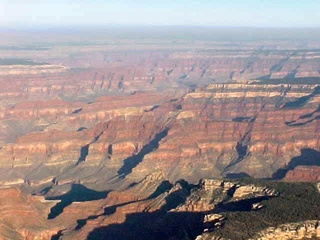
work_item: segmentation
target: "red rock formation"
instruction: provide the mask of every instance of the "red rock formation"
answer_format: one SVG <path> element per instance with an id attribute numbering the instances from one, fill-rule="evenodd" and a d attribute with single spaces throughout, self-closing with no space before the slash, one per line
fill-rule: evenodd
<path id="1" fill-rule="evenodd" d="M 320 167 L 318 166 L 298 166 L 294 169 L 289 171 L 285 176 L 283 180 L 285 181 L 292 182 L 311 182 L 320 181 Z"/>
<path id="2" fill-rule="evenodd" d="M 115 97 L 102 97 L 90 104 L 74 105 L 56 101 L 56 106 L 62 106 L 57 118 L 41 132 L 28 133 L 18 138 L 15 143 L 5 144 L 0 151 L 2 168 L 11 169 L 1 177 L 4 181 L 21 179 L 32 184 L 55 179 L 59 183 L 85 181 L 101 185 L 102 182 L 125 173 L 131 179 L 141 180 L 153 168 L 160 169 L 173 181 L 183 178 L 196 183 L 200 178 L 213 176 L 218 177 L 241 172 L 258 177 L 271 177 L 279 168 L 283 168 L 304 148 L 319 149 L 319 126 L 318 111 L 319 99 L 314 85 L 292 85 L 274 86 L 235 84 L 216 84 L 203 88 L 198 88 L 195 92 L 187 93 L 183 91 L 169 91 L 161 93 L 137 93 L 130 95 Z M 52 121 L 46 104 L 37 104 L 44 107 L 43 120 Z M 158 139 L 157 135 L 166 129 L 167 133 Z M 302 106 L 296 105 L 300 101 L 305 101 Z M 35 105 L 28 102 L 29 106 Z"/>
<path id="3" fill-rule="evenodd" d="M 58 233 L 61 228 L 53 223 L 47 222 L 47 215 L 54 204 L 53 202 L 46 202 L 43 197 L 30 196 L 23 193 L 18 189 L 10 188 L 0 189 L 0 203 L 1 207 L 0 212 L 0 238 L 3 239 L 25 239 L 24 240 L 41 239 L 45 240 Z"/>
<path id="4" fill-rule="evenodd" d="M 183 40 L 178 44 L 162 39 L 159 43 L 140 41 L 103 39 L 100 44 L 84 46 L 65 46 L 65 36 L 55 36 L 61 44 L 49 44 L 48 48 L 23 49 L 11 50 L 1 49 L 1 58 L 34 59 L 34 65 L 12 65 L 0 66 L 0 177 L 0 205 L 0 239 L 48 239 L 55 235 L 63 234 L 64 239 L 84 239 L 98 227 L 125 222 L 136 213 L 164 214 L 160 220 L 150 223 L 157 231 L 166 225 L 166 210 L 172 213 L 197 212 L 194 217 L 201 219 L 203 211 L 211 211 L 215 204 L 227 199 L 227 192 L 237 187 L 234 183 L 204 180 L 200 188 L 188 197 L 190 186 L 184 186 L 183 180 L 173 185 L 169 183 L 183 178 L 194 184 L 204 177 L 230 177 L 237 176 L 272 177 L 281 169 L 287 169 L 296 156 L 304 149 L 320 150 L 320 102 L 318 82 L 319 64 L 318 42 L 306 42 L 301 47 L 301 42 L 273 41 L 244 42 L 232 45 L 219 42 L 205 41 L 190 43 Z M 85 201 L 66 198 L 74 186 L 80 183 L 97 190 L 117 190 L 98 200 Z M 287 173 L 285 181 L 319 181 L 318 167 L 298 167 Z M 39 192 L 53 198 L 60 195 L 61 205 L 66 204 L 62 212 L 48 221 L 49 211 L 58 202 L 48 202 L 41 197 L 25 195 L 16 185 L 30 192 Z M 253 189 L 251 186 L 237 189 L 235 196 L 241 198 Z M 211 197 L 217 192 L 222 193 L 213 202 Z M 187 200 L 178 208 L 175 204 L 182 200 Z M 303 81 L 307 81 L 303 85 L 295 84 Z M 170 205 L 171 198 L 177 201 Z"/>

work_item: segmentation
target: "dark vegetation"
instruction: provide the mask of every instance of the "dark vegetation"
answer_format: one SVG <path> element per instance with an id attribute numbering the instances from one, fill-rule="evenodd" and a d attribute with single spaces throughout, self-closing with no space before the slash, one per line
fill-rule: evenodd
<path id="1" fill-rule="evenodd" d="M 267 196 L 264 196 L 260 197 L 245 199 L 237 201 L 229 202 L 222 203 L 217 205 L 217 208 L 215 212 L 219 213 L 230 212 L 238 212 L 245 211 L 247 212 L 252 210 L 252 204 L 254 204 L 262 202 L 262 201 L 270 199 L 272 197 Z"/>
<path id="2" fill-rule="evenodd" d="M 242 184 L 254 184 L 260 186 L 265 186 L 275 190 L 281 194 L 275 197 L 255 197 L 238 201 L 234 201 L 230 199 L 219 204 L 211 213 L 218 213 L 223 215 L 227 218 L 221 228 L 214 228 L 212 233 L 216 236 L 220 236 L 229 239 L 247 239 L 255 236 L 257 232 L 272 226 L 276 227 L 283 224 L 308 220 L 315 220 L 320 219 L 320 195 L 314 184 L 310 183 L 289 183 L 270 180 L 255 179 L 248 177 L 236 181 Z M 118 224 L 113 224 L 108 226 L 96 228 L 88 235 L 87 239 L 117 239 L 121 240 L 132 239 L 148 239 L 152 240 L 177 239 L 195 239 L 196 236 L 202 233 L 204 229 L 203 220 L 204 215 L 209 212 L 169 212 L 169 210 L 184 202 L 185 198 L 180 199 L 170 193 L 172 199 L 166 199 L 170 207 L 161 209 L 155 212 L 148 212 L 128 214 L 124 223 Z M 170 187 L 168 183 L 164 183 L 163 186 L 150 196 L 151 198 L 159 196 L 158 190 L 161 192 Z M 262 203 L 265 207 L 259 210 L 251 210 L 251 203 Z M 117 206 L 105 208 L 104 216 L 114 213 Z M 83 219 L 82 222 L 78 222 L 78 229 L 84 225 L 88 219 Z M 174 201 L 178 201 L 177 205 Z"/>
<path id="3" fill-rule="evenodd" d="M 214 234 L 225 238 L 234 239 L 247 239 L 253 237 L 258 232 L 272 226 L 278 226 L 285 223 L 298 222 L 308 220 L 320 220 L 320 195 L 313 183 L 289 183 L 274 181 L 261 180 L 249 178 L 246 178 L 240 181 L 243 183 L 249 184 L 253 183 L 257 185 L 266 186 L 280 192 L 280 196 L 266 199 L 261 202 L 265 207 L 258 211 L 245 211 L 237 206 L 230 203 L 228 203 L 228 209 L 231 210 L 223 213 L 226 218 L 225 225 L 221 228 L 214 230 Z"/>

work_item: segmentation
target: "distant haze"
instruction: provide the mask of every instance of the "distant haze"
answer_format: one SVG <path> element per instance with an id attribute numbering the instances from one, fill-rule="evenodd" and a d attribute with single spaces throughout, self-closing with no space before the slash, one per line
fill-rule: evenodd
<path id="1" fill-rule="evenodd" d="M 110 0 L 79 0 L 75 1 L 69 0 L 0 0 L 0 27 L 5 28 L 19 28 L 24 27 L 29 28 L 45 26 L 56 27 L 83 26 L 133 25 L 182 26 L 206 26 L 257 27 L 320 27 L 320 0 L 314 0 L 202 0 L 164 0 L 160 1 L 146 0 L 120 0 L 114 1 Z"/>

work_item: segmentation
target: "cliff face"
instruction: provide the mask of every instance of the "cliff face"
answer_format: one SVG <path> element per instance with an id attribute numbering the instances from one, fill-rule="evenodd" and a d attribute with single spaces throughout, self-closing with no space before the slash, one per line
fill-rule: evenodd
<path id="1" fill-rule="evenodd" d="M 307 181 L 313 182 L 320 181 L 320 167 L 318 166 L 299 166 L 292 170 L 288 171 L 288 172 L 285 176 L 284 180 L 290 182 L 297 182 L 301 181 L 301 182 L 305 181 L 309 182 Z"/>
<path id="2" fill-rule="evenodd" d="M 125 92 L 159 90 L 178 87 L 229 81 L 246 82 L 253 79 L 264 79 L 270 81 L 276 79 L 289 80 L 295 79 L 299 82 L 311 82 L 319 77 L 319 53 L 310 49 L 298 49 L 294 44 L 291 50 L 269 46 L 265 43 L 264 49 L 257 49 L 256 45 L 246 43 L 245 47 L 240 45 L 238 49 L 211 45 L 217 49 L 212 50 L 197 46 L 198 50 L 189 51 L 176 49 L 171 45 L 171 49 L 152 51 L 148 50 L 134 51 L 111 51 L 105 46 L 98 49 L 87 47 L 87 51 L 81 52 L 85 49 L 78 49 L 77 54 L 73 48 L 67 49 L 52 49 L 48 52 L 40 52 L 35 56 L 26 57 L 36 57 L 37 61 L 48 63 L 40 65 L 0 65 L 0 83 L 2 87 L 0 91 L 1 100 L 5 97 L 7 101 L 16 102 L 27 100 L 51 99 L 57 97 L 69 100 L 85 100 L 90 101 L 98 96 Z M 22 52 L 12 50 L 11 56 L 19 56 Z M 55 56 L 57 52 L 63 52 L 64 54 Z M 6 57 L 3 51 L 1 57 Z"/>
<path id="3" fill-rule="evenodd" d="M 161 171 L 154 171 L 140 181 L 124 190 L 120 190 L 108 192 L 98 192 L 75 183 L 71 187 L 57 186 L 46 190 L 46 197 L 37 196 L 40 192 L 31 196 L 16 188 L 6 188 L 0 189 L 1 195 L 1 227 L 0 238 L 5 239 L 48 239 L 52 238 L 67 239 L 96 239 L 108 237 L 115 239 L 144 239 L 147 235 L 148 239 L 208 239 L 238 239 L 236 238 L 229 238 L 230 234 L 245 240 L 252 232 L 256 233 L 253 239 L 301 239 L 319 236 L 319 221 L 311 220 L 277 225 L 269 221 L 262 221 L 265 211 L 272 211 L 274 207 L 281 211 L 283 206 L 295 210 L 303 199 L 303 195 L 293 201 L 291 206 L 279 205 L 277 199 L 293 198 L 293 195 L 286 192 L 281 192 L 269 186 L 267 181 L 261 181 L 257 184 L 248 179 L 248 183 L 215 179 L 202 179 L 197 185 L 191 185 L 182 180 L 171 184 Z M 310 191 L 314 186 L 294 184 L 282 183 L 283 189 L 298 188 L 302 191 Z M 318 210 L 319 206 L 305 202 L 303 208 Z M 235 224 L 233 220 L 238 216 L 243 222 Z M 239 224 L 243 226 L 235 232 L 230 231 Z M 319 202 L 317 192 L 309 192 L 315 194 L 314 199 Z M 311 212 L 311 217 L 317 216 L 317 212 Z M 290 212 L 289 215 L 297 218 L 296 214 Z M 247 226 L 254 228 L 247 233 Z M 252 224 L 252 217 L 256 222 Z M 281 219 L 280 214 L 277 220 Z"/>
<path id="4" fill-rule="evenodd" d="M 289 187 L 291 181 L 319 181 L 320 123 L 319 51 L 317 43 L 298 43 L 250 42 L 235 44 L 222 44 L 218 42 L 174 43 L 133 43 L 127 40 L 118 45 L 101 43 L 91 46 L 52 46 L 39 50 L 0 50 L 0 188 L 1 196 L 0 239 L 98 239 L 106 236 L 112 239 L 139 239 L 141 231 L 144 239 L 194 239 L 204 231 L 217 233 L 218 238 L 222 238 L 221 227 L 227 225 L 227 230 L 233 229 L 226 217 L 233 219 L 234 212 L 251 214 L 265 207 L 265 203 L 278 197 L 278 192 L 271 187 L 228 181 L 222 178 L 254 177 L 261 178 L 284 179 Z M 307 224 L 299 228 L 294 225 L 292 235 L 309 236 L 319 229 L 313 224 L 309 233 Z M 276 228 L 262 232 L 260 236 L 288 236 L 281 229 Z M 259 226 L 259 231 L 272 225 Z M 245 217 L 239 222 L 246 225 Z M 206 233 L 205 238 L 215 234 Z"/>
<path id="5" fill-rule="evenodd" d="M 292 95 L 307 96 L 315 89 L 311 85 L 299 88 L 283 87 L 275 87 L 235 85 L 214 85 L 183 96 L 181 108 L 166 137 L 161 142 L 158 149 L 146 156 L 141 163 L 133 172 L 148 169 L 156 159 L 160 162 L 166 162 L 166 165 L 158 166 L 166 171 L 169 176 L 182 177 L 191 180 L 198 175 L 206 176 L 216 176 L 245 173 L 257 177 L 271 177 L 279 168 L 283 168 L 290 163 L 293 158 L 300 155 L 300 150 L 306 148 L 319 149 L 319 123 L 316 118 L 319 99 L 316 95 L 302 107 L 286 107 L 297 100 Z M 307 115 L 315 110 L 315 114 Z"/>
<path id="6" fill-rule="evenodd" d="M 49 213 L 50 209 L 56 203 L 52 202 L 46 202 L 43 196 L 37 197 L 29 196 L 15 188 L 5 188 L 0 190 L 1 194 L 0 202 L 1 206 L 1 215 L 0 220 L 1 224 L 0 231 L 0 235 L 1 239 L 23 239 L 27 240 L 38 239 L 44 240 L 49 239 L 61 229 L 53 223 L 47 222 L 47 214 Z"/>
<path id="7" fill-rule="evenodd" d="M 316 159 L 313 163 L 307 160 L 316 157 L 319 147 L 319 106 L 318 87 L 313 85 L 280 85 L 215 84 L 190 92 L 182 91 L 170 91 L 162 93 L 137 93 L 126 96 L 112 97 L 102 97 L 90 104 L 55 101 L 51 103 L 22 103 L 10 110 L 6 110 L 4 117 L 8 116 L 6 132 L 13 131 L 13 119 L 20 121 L 29 116 L 29 129 L 21 122 L 21 129 L 29 133 L 25 134 L 15 127 L 18 136 L 14 143 L 6 143 L 8 134 L 3 137 L 4 144 L 0 152 L 2 169 L 8 169 L 8 174 L 2 174 L 1 178 L 6 181 L 22 180 L 31 184 L 49 180 L 49 175 L 57 184 L 60 180 L 73 182 L 77 181 L 94 182 L 116 177 L 140 180 L 153 168 L 162 170 L 169 179 L 175 181 L 182 178 L 195 183 L 202 177 L 234 176 L 244 174 L 256 177 L 276 177 L 280 170 L 286 171 L 294 169 L 297 165 L 317 165 Z M 101 172 L 105 173 L 104 177 L 92 173 Z M 31 132 L 38 127 L 41 132 Z"/>

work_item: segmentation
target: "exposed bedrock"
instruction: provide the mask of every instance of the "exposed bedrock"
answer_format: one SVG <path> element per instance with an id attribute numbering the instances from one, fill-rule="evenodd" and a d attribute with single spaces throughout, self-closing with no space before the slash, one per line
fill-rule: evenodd
<path id="1" fill-rule="evenodd" d="M 17 182 L 25 182 L 31 185 L 38 185 L 52 182 L 56 184 L 79 182 L 101 187 L 105 183 L 105 189 L 116 183 L 138 181 L 149 173 L 150 169 L 160 169 L 172 182 L 182 178 L 194 183 L 204 177 L 228 177 L 244 175 L 267 178 L 276 177 L 278 169 L 286 169 L 295 158 L 301 154 L 302 149 L 312 149 L 319 152 L 319 102 L 318 87 L 314 85 L 255 85 L 233 84 L 213 84 L 203 88 L 198 88 L 191 92 L 179 92 L 171 91 L 160 93 L 136 93 L 131 95 L 115 97 L 114 103 L 107 97 L 102 97 L 90 104 L 68 105 L 67 109 L 52 120 L 50 114 L 43 114 L 43 118 L 54 122 L 47 125 L 40 131 L 32 131 L 28 133 L 21 133 L 13 143 L 4 142 L 0 152 L 0 166 L 3 170 L 1 177 L 2 184 L 13 184 Z M 294 103 L 305 96 L 309 97 L 303 105 L 291 104 L 289 108 L 287 103 Z M 297 165 L 309 165 L 302 160 Z M 19 113 L 14 116 L 19 120 Z"/>

